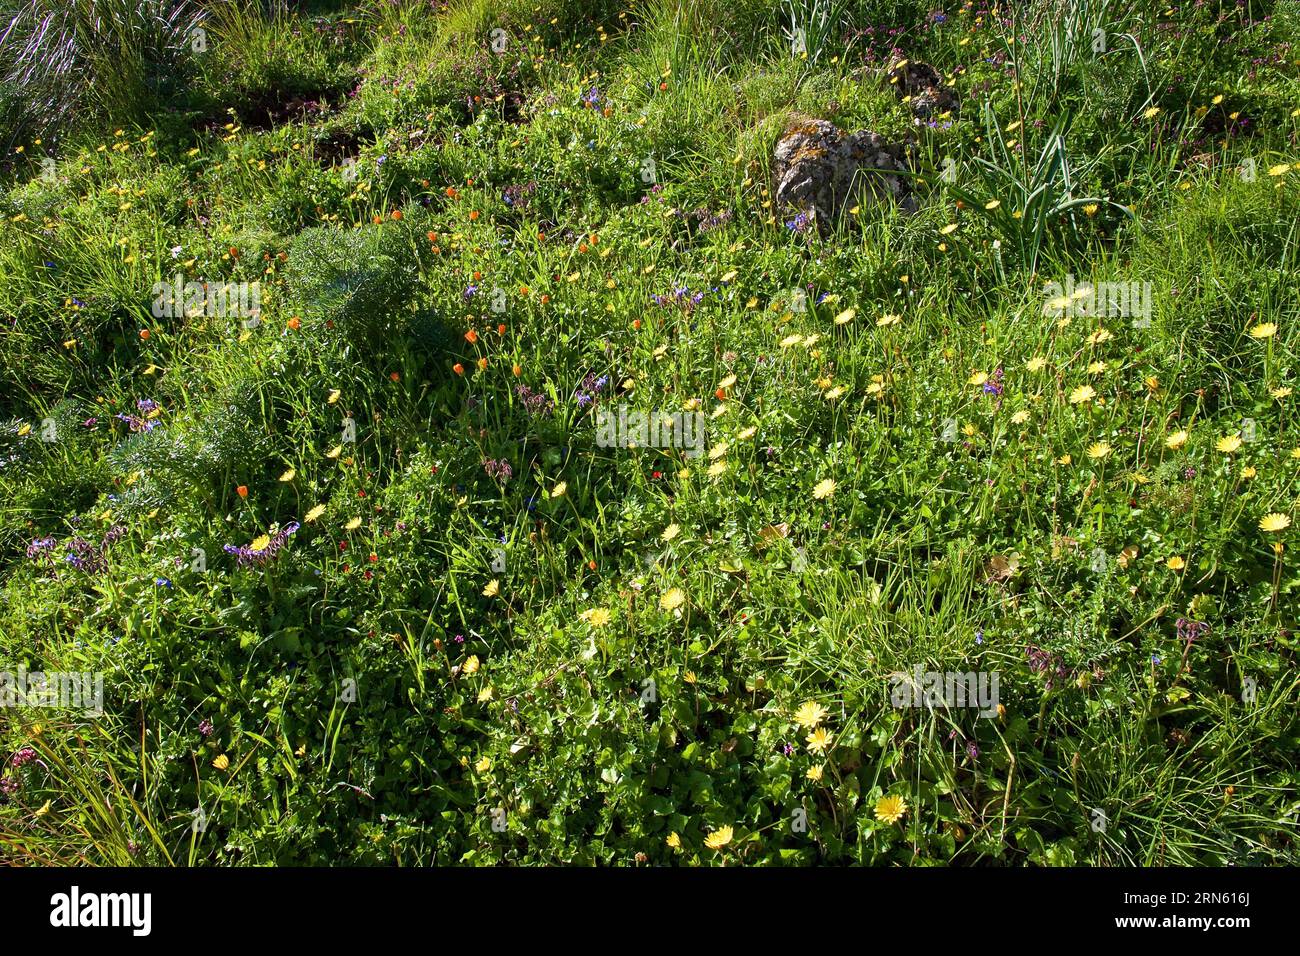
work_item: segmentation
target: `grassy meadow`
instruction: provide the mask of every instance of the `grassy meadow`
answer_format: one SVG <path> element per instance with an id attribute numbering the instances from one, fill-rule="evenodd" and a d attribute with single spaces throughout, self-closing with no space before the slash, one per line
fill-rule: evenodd
<path id="1" fill-rule="evenodd" d="M 1275 865 L 1300 863 L 1300 527 L 1300 4 L 1286 0 L 782 0 L 378 0 L 346 1 L 0 0 L 0 698 L 0 858 L 16 865 Z M 788 126 L 811 117 L 909 145 L 916 210 L 862 203 L 814 229 L 775 200 L 773 149 Z M 886 74 L 901 57 L 933 65 L 959 105 L 918 119 Z M 32 693 L 34 674 L 92 676 L 96 700 Z M 959 675 L 980 700 L 926 700 L 932 675 Z M 700 440 L 636 434 L 639 414 Z M 1087 306 L 1101 287 L 1123 290 L 1121 314 Z"/>

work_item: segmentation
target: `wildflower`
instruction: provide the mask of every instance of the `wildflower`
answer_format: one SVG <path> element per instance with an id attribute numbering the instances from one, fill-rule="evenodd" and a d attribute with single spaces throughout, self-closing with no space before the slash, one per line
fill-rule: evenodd
<path id="1" fill-rule="evenodd" d="M 824 772 L 824 765 L 818 764 L 810 767 L 807 771 L 805 775 L 808 780 L 815 782 L 821 782 Z"/>
<path id="2" fill-rule="evenodd" d="M 462 673 L 469 675 L 477 672 L 480 668 L 480 661 L 477 655 L 471 655 L 464 663 L 462 667 Z"/>
<path id="3" fill-rule="evenodd" d="M 496 597 L 499 593 L 500 590 L 499 579 L 492 579 L 483 589 L 482 594 L 486 597 Z"/>
<path id="4" fill-rule="evenodd" d="M 265 534 L 260 536 L 247 546 L 234 546 L 228 544 L 222 547 L 225 552 L 234 555 L 240 567 L 266 564 L 277 555 L 287 541 L 300 527 L 299 522 L 293 521 L 272 535 Z"/>
<path id="5" fill-rule="evenodd" d="M 205 718 L 206 719 L 201 720 L 198 729 L 201 736 L 206 737 L 210 736 L 213 731 L 214 727 L 211 721 Z"/>
<path id="6" fill-rule="evenodd" d="M 905 814 L 908 808 L 904 798 L 892 794 L 881 798 L 876 804 L 874 810 L 876 818 L 883 822 L 891 824 L 898 822 Z"/>
<path id="7" fill-rule="evenodd" d="M 1085 384 L 1074 389 L 1069 396 L 1069 402 L 1076 405 L 1084 403 L 1089 401 L 1096 397 L 1096 390 L 1090 385 Z"/>
<path id="8" fill-rule="evenodd" d="M 667 836 L 665 843 L 671 848 L 676 849 L 681 849 L 681 840 L 679 835 L 674 831 Z"/>
<path id="9" fill-rule="evenodd" d="M 665 542 L 673 540 L 680 532 L 680 525 L 674 522 L 667 526 L 661 534 L 660 539 Z"/>
<path id="10" fill-rule="evenodd" d="M 1087 454 L 1090 459 L 1098 460 L 1104 458 L 1110 454 L 1112 450 L 1108 443 L 1104 442 L 1096 442 L 1088 447 Z"/>
<path id="11" fill-rule="evenodd" d="M 1258 324 L 1251 328 L 1249 332 L 1252 338 L 1261 339 L 1265 339 L 1273 337 L 1277 331 L 1277 323 L 1269 322 Z"/>
<path id="12" fill-rule="evenodd" d="M 1172 450 L 1176 450 L 1183 447 L 1186 443 L 1189 437 L 1187 430 L 1180 430 L 1166 437 L 1165 443 L 1166 447 Z"/>
<path id="13" fill-rule="evenodd" d="M 813 700 L 804 703 L 793 715 L 795 723 L 810 730 L 818 726 L 826 716 L 827 711 Z"/>
<path id="14" fill-rule="evenodd" d="M 1166 565 L 1170 570 L 1177 571 L 1184 569 L 1186 565 L 1185 560 L 1180 556 L 1174 555 L 1167 560 Z"/>
<path id="15" fill-rule="evenodd" d="M 1216 443 L 1216 450 L 1222 453 L 1229 454 L 1233 453 L 1240 449 L 1243 442 L 1240 435 L 1228 435 L 1220 438 Z"/>
<path id="16" fill-rule="evenodd" d="M 812 494 L 815 499 L 822 500 L 829 498 L 833 494 L 836 489 L 836 483 L 833 479 L 827 478 L 819 482 L 814 488 Z"/>
<path id="17" fill-rule="evenodd" d="M 1286 514 L 1275 512 L 1271 512 L 1264 516 L 1259 523 L 1259 529 L 1267 533 L 1274 533 L 1282 531 L 1291 525 L 1291 518 Z"/>
<path id="18" fill-rule="evenodd" d="M 591 626 L 597 628 L 602 628 L 608 625 L 611 619 L 611 614 L 609 610 L 604 608 L 592 608 L 582 612 L 579 616 L 580 619 Z"/>
<path id="19" fill-rule="evenodd" d="M 810 751 L 817 753 L 821 753 L 825 751 L 830 747 L 832 740 L 832 736 L 829 730 L 823 727 L 819 727 L 806 736 L 805 741 Z"/>
<path id="20" fill-rule="evenodd" d="M 222 754 L 213 760 L 213 765 L 216 769 L 224 771 L 229 768 L 229 758 L 224 754 Z"/>
<path id="21" fill-rule="evenodd" d="M 661 609 L 668 611 L 674 611 L 681 607 L 686 601 L 686 594 L 681 588 L 673 587 L 662 595 L 659 602 Z"/>
<path id="22" fill-rule="evenodd" d="M 724 826 L 710 833 L 705 840 L 705 846 L 713 850 L 720 850 L 731 842 L 735 833 L 731 826 Z"/>
<path id="23" fill-rule="evenodd" d="M 567 491 L 567 482 L 561 481 L 554 486 L 550 493 L 550 498 L 558 498 L 564 496 Z"/>

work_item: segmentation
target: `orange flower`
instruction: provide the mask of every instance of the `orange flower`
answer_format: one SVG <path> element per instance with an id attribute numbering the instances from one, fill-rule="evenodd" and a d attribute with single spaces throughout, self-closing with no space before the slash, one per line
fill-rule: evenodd
<path id="1" fill-rule="evenodd" d="M 718 388 L 715 393 L 717 400 L 725 400 L 727 396 L 726 389 L 722 388 Z"/>
<path id="2" fill-rule="evenodd" d="M 543 294 L 540 299 L 541 303 L 544 304 L 548 303 L 550 300 L 549 294 Z"/>
<path id="3" fill-rule="evenodd" d="M 297 330 L 301 327 L 301 319 L 297 316 L 293 316 L 288 320 L 287 324 L 290 329 Z"/>
<path id="4" fill-rule="evenodd" d="M 230 247 L 228 251 L 231 258 L 236 259 L 239 257 L 239 250 L 235 247 Z"/>
<path id="5" fill-rule="evenodd" d="M 422 187 L 429 188 L 430 183 L 428 179 L 421 180 Z"/>
<path id="6" fill-rule="evenodd" d="M 666 91 L 668 87 L 666 82 L 661 82 L 660 86 L 659 87 L 660 91 Z"/>
<path id="7" fill-rule="evenodd" d="M 478 359 L 478 368 L 485 371 L 488 366 L 488 361 L 486 357 L 482 357 Z"/>
<path id="8" fill-rule="evenodd" d="M 383 218 L 379 214 L 375 214 L 372 218 L 372 223 L 376 225 L 381 224 Z"/>
<path id="9" fill-rule="evenodd" d="M 608 107 L 603 109 L 602 113 L 605 118 L 608 118 L 612 116 L 612 109 Z"/>
<path id="10" fill-rule="evenodd" d="M 530 290 L 528 286 L 524 285 L 520 285 L 520 294 L 525 296 L 530 294 Z"/>
<path id="11" fill-rule="evenodd" d="M 438 237 L 438 233 L 434 231 L 429 231 L 426 235 L 430 242 L 436 242 Z"/>
<path id="12" fill-rule="evenodd" d="M 521 365 L 515 363 L 512 367 L 512 372 L 515 377 L 521 376 L 522 369 Z"/>
<path id="13" fill-rule="evenodd" d="M 141 329 L 139 335 L 142 340 L 147 340 L 150 336 L 150 330 L 146 329 Z"/>
<path id="14" fill-rule="evenodd" d="M 639 319 L 635 319 L 633 322 L 633 329 L 639 330 L 642 325 L 642 321 Z"/>
<path id="15" fill-rule="evenodd" d="M 477 221 L 480 215 L 479 211 L 475 210 L 472 210 L 469 215 L 469 219 L 472 221 Z"/>
<path id="16" fill-rule="evenodd" d="M 545 241 L 545 234 L 544 232 L 540 232 L 539 231 L 538 236 L 539 241 Z"/>
<path id="17" fill-rule="evenodd" d="M 579 245 L 578 251 L 581 253 L 586 253 L 588 250 L 588 245 L 584 242 Z"/>
<path id="18" fill-rule="evenodd" d="M 460 363 L 456 363 L 453 367 L 454 373 L 461 377 L 464 373 L 464 366 Z"/>
<path id="19" fill-rule="evenodd" d="M 500 323 L 497 327 L 498 335 L 504 335 L 506 331 L 506 326 L 504 323 Z"/>
<path id="20" fill-rule="evenodd" d="M 248 495 L 248 489 L 246 485 L 239 485 L 236 489 L 237 493 L 241 499 L 246 499 Z"/>
<path id="21" fill-rule="evenodd" d="M 478 334 L 474 329 L 470 329 L 465 335 L 464 338 L 472 344 L 478 341 Z"/>
<path id="22" fill-rule="evenodd" d="M 473 274 L 473 280 L 478 281 L 482 279 L 482 275 L 481 271 L 474 271 Z"/>
<path id="23" fill-rule="evenodd" d="M 456 188 L 450 186 L 445 189 L 445 195 L 449 198 L 455 198 L 457 194 Z"/>
<path id="24" fill-rule="evenodd" d="M 400 381 L 400 374 L 394 370 L 389 376 L 391 381 L 396 382 Z"/>
<path id="25" fill-rule="evenodd" d="M 394 220 L 402 220 L 402 214 L 400 210 L 393 210 L 390 217 Z"/>

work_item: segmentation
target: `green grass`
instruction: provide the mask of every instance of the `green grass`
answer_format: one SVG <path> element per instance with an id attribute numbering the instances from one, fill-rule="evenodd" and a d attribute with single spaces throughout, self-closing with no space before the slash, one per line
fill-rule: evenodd
<path id="1" fill-rule="evenodd" d="M 1295 4 L 1185 5 L 1168 14 L 1127 2 L 1017 4 L 1014 23 L 967 6 L 847 2 L 802 58 L 791 51 L 789 11 L 816 3 L 451 3 L 224 4 L 166 87 L 58 87 L 70 107 L 37 132 L 30 118 L 49 86 L 18 87 L 0 137 L 0 532 L 0 669 L 102 673 L 103 715 L 25 706 L 1 710 L 0 856 L 19 863 L 116 865 L 538 863 L 1098 865 L 1293 864 L 1297 861 L 1297 530 L 1265 516 L 1297 517 L 1297 132 Z M 918 213 L 860 209 L 823 238 L 791 230 L 772 198 L 771 149 L 795 115 L 915 140 Z M 704 415 L 708 452 L 602 446 L 595 411 L 619 407 Z M 153 316 L 155 281 L 259 282 L 260 324 L 229 316 Z M 998 710 L 895 707 L 895 675 L 921 671 L 997 674 Z M 958 113 L 918 126 L 881 74 L 893 47 L 943 72 L 962 101 Z M 1150 319 L 1045 314 L 1047 286 L 1074 282 L 1150 283 Z M 242 567 L 232 551 L 282 533 L 283 547 L 267 562 Z"/>

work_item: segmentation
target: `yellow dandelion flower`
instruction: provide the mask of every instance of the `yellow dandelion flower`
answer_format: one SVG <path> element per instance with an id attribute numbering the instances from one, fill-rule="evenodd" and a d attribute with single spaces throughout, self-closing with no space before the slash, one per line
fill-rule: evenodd
<path id="1" fill-rule="evenodd" d="M 471 655 L 462 666 L 462 672 L 466 675 L 476 673 L 480 668 L 480 661 L 477 655 Z"/>
<path id="2" fill-rule="evenodd" d="M 1242 438 L 1238 435 L 1232 435 L 1224 436 L 1217 440 L 1215 448 L 1221 453 L 1230 454 L 1239 450 L 1243 443 Z"/>
<path id="3" fill-rule="evenodd" d="M 834 324 L 839 325 L 844 325 L 851 321 L 855 317 L 856 313 L 855 309 L 851 308 L 847 308 L 835 316 L 833 320 Z"/>
<path id="4" fill-rule="evenodd" d="M 611 619 L 611 613 L 608 609 L 596 607 L 588 609 L 582 612 L 578 618 L 593 627 L 600 628 L 607 626 Z"/>
<path id="5" fill-rule="evenodd" d="M 806 773 L 806 778 L 811 781 L 818 782 L 822 780 L 824 772 L 824 765 L 819 764 L 810 767 Z"/>
<path id="6" fill-rule="evenodd" d="M 1269 533 L 1274 533 L 1282 531 L 1291 525 L 1291 518 L 1285 514 L 1276 512 L 1272 512 L 1267 514 L 1260 520 L 1259 525 L 1260 530 Z"/>
<path id="7" fill-rule="evenodd" d="M 214 759 L 213 765 L 216 769 L 224 771 L 229 767 L 230 760 L 224 753 Z"/>
<path id="8" fill-rule="evenodd" d="M 681 849 L 681 839 L 677 832 L 673 831 L 667 836 L 665 842 L 670 848 L 677 849 Z"/>
<path id="9" fill-rule="evenodd" d="M 562 481 L 555 486 L 550 493 L 550 498 L 556 498 L 564 496 L 567 490 L 567 483 Z"/>
<path id="10" fill-rule="evenodd" d="M 1277 334 L 1277 323 L 1269 322 L 1257 324 L 1248 331 L 1251 337 L 1258 339 L 1265 339 L 1270 338 Z"/>
<path id="11" fill-rule="evenodd" d="M 660 535 L 660 539 L 667 543 L 677 537 L 680 532 L 680 525 L 674 522 L 668 525 Z"/>
<path id="12" fill-rule="evenodd" d="M 1176 450 L 1183 447 L 1188 441 L 1189 435 L 1186 430 L 1180 430 L 1166 437 L 1165 442 L 1166 447 L 1172 450 Z"/>
<path id="13" fill-rule="evenodd" d="M 1079 386 L 1072 391 L 1068 399 L 1071 404 L 1078 405 L 1090 401 L 1096 397 L 1096 390 L 1090 385 L 1086 385 Z"/>
<path id="14" fill-rule="evenodd" d="M 813 497 L 819 500 L 823 500 L 830 497 L 834 492 L 836 488 L 836 482 L 832 479 L 827 478 L 819 482 L 813 489 Z"/>
<path id="15" fill-rule="evenodd" d="M 793 714 L 793 718 L 797 726 L 806 728 L 810 730 L 816 727 L 825 719 L 827 712 L 823 707 L 814 701 L 810 700 L 801 705 Z"/>
<path id="16" fill-rule="evenodd" d="M 817 753 L 823 753 L 831 746 L 832 736 L 829 730 L 824 727 L 819 727 L 806 736 L 805 741 L 810 751 Z"/>
<path id="17" fill-rule="evenodd" d="M 1090 459 L 1097 460 L 1104 458 L 1110 454 L 1112 450 L 1108 443 L 1103 441 L 1094 443 L 1089 446 L 1086 453 Z"/>
<path id="18" fill-rule="evenodd" d="M 351 531 L 359 528 L 363 522 L 360 516 L 350 519 L 345 525 L 345 530 Z"/>
<path id="19" fill-rule="evenodd" d="M 904 798 L 894 795 L 889 795 L 881 798 L 875 805 L 874 812 L 877 819 L 883 822 L 891 824 L 898 822 L 905 814 L 908 808 Z"/>
<path id="20" fill-rule="evenodd" d="M 1047 360 L 1039 355 L 1027 361 L 1026 366 L 1027 370 L 1032 373 L 1036 373 L 1042 369 L 1047 365 Z"/>
<path id="21" fill-rule="evenodd" d="M 735 832 L 731 826 L 723 826 L 712 832 L 706 837 L 705 842 L 706 847 L 713 850 L 719 850 L 728 845 L 732 840 Z"/>
<path id="22" fill-rule="evenodd" d="M 969 378 L 967 382 L 968 385 L 978 387 L 984 385 L 988 380 L 988 375 L 983 371 L 975 371 Z"/>
<path id="23" fill-rule="evenodd" d="M 284 482 L 291 482 L 296 476 L 296 470 L 293 468 L 289 468 L 280 476 L 279 481 Z"/>
<path id="24" fill-rule="evenodd" d="M 670 589 L 661 596 L 659 603 L 661 609 L 668 611 L 672 611 L 681 607 L 686 601 L 686 593 L 680 588 L 675 587 Z"/>
<path id="25" fill-rule="evenodd" d="M 1180 556 L 1174 555 L 1167 560 L 1166 565 L 1170 570 L 1177 571 L 1184 569 L 1187 566 L 1185 560 Z"/>

